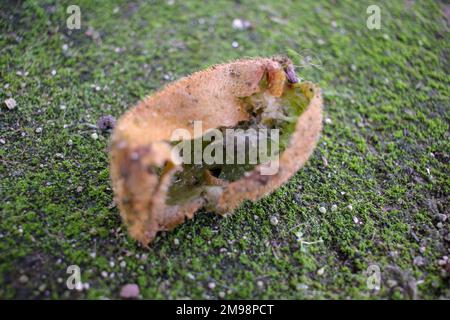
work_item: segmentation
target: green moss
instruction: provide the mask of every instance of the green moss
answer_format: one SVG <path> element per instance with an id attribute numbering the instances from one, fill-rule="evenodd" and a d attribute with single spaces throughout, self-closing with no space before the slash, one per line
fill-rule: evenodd
<path id="1" fill-rule="evenodd" d="M 401 1 L 380 1 L 382 30 L 366 29 L 366 3 L 351 1 L 209 1 L 176 1 L 173 6 L 164 1 L 80 1 L 83 28 L 69 32 L 65 26 L 67 1 L 2 1 L 0 5 L 0 138 L 5 141 L 0 147 L 0 298 L 117 298 L 123 283 L 139 283 L 142 298 L 217 298 L 220 291 L 226 292 L 226 298 L 359 298 L 363 299 L 410 298 L 406 285 L 397 278 L 408 275 L 418 281 L 417 296 L 424 299 L 449 297 L 448 278 L 437 261 L 448 254 L 448 228 L 439 226 L 439 215 L 449 211 L 446 197 L 450 192 L 448 163 L 449 95 L 447 28 L 442 17 L 443 3 L 417 0 L 411 5 Z M 283 187 L 259 202 L 243 204 L 232 217 L 224 219 L 205 212 L 172 231 L 159 237 L 149 250 L 143 249 L 128 237 L 112 200 L 107 153 L 108 135 L 99 133 L 98 141 L 91 138 L 93 131 L 86 123 L 94 124 L 101 115 L 111 114 L 117 117 L 140 99 L 174 79 L 214 64 L 245 56 L 268 56 L 289 51 L 296 65 L 303 66 L 308 55 L 321 67 L 301 67 L 296 69 L 301 77 L 320 84 L 323 92 L 326 122 L 319 145 L 309 162 Z M 65 285 L 67 266 L 80 265 L 83 281 L 90 283 L 90 289 L 80 292 L 68 290 Z M 382 275 L 382 286 L 379 292 L 368 290 L 364 273 L 371 264 L 379 265 Z M 254 27 L 245 31 L 232 29 L 232 20 L 239 17 L 250 20 Z M 90 26 L 100 33 L 101 43 L 85 35 Z M 2 102 L 11 96 L 19 105 L 8 111 Z M 302 240 L 314 244 L 301 246 L 295 233 L 302 230 Z M 398 286 L 390 290 L 386 280 L 397 280 Z M 277 216 L 279 223 L 275 226 L 270 223 L 270 216 Z M 414 257 L 424 258 L 424 264 L 414 264 Z M 214 291 L 208 288 L 209 281 L 217 283 Z M 317 210 L 320 205 L 328 209 L 324 215 Z M 29 279 L 25 283 L 18 281 L 24 273 Z M 234 40 L 239 43 L 238 49 L 231 46 Z"/>

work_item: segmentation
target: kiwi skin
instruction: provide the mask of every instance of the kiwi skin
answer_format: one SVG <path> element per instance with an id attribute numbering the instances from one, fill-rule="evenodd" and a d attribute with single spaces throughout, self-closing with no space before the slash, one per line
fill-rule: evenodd
<path id="1" fill-rule="evenodd" d="M 155 238 L 157 232 L 171 229 L 193 216 L 202 207 L 223 214 L 231 213 L 244 199 L 256 200 L 276 189 L 290 178 L 306 161 L 314 149 L 321 132 L 322 124 L 321 97 L 320 90 L 316 85 L 309 83 L 295 83 L 291 73 L 293 69 L 292 63 L 286 58 L 275 57 L 246 59 L 213 66 L 206 70 L 197 72 L 168 85 L 160 91 L 146 98 L 128 111 L 118 120 L 111 139 L 110 150 L 110 172 L 115 198 L 123 220 L 131 236 L 146 246 Z M 203 131 L 223 127 L 232 128 L 243 122 L 253 120 L 244 99 L 261 93 L 265 93 L 277 99 L 290 99 L 292 105 L 299 105 L 302 109 L 296 120 L 292 121 L 288 140 L 277 162 L 279 169 L 275 175 L 262 175 L 262 164 L 258 164 L 239 179 L 232 181 L 220 181 L 207 174 L 201 176 L 211 186 L 195 193 L 185 201 L 168 201 L 168 194 L 176 174 L 183 170 L 183 165 L 177 165 L 173 158 L 170 140 L 173 131 L 179 128 L 186 129 L 194 139 L 193 120 L 202 121 Z"/>

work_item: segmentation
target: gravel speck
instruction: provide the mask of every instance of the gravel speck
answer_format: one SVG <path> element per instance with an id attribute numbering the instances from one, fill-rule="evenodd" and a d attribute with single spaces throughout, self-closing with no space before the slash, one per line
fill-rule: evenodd
<path id="1" fill-rule="evenodd" d="M 139 295 L 139 289 L 138 285 L 134 284 L 125 284 L 121 289 L 120 293 L 120 297 L 126 299 L 130 299 L 137 298 Z"/>
<path id="2" fill-rule="evenodd" d="M 323 267 L 317 270 L 317 275 L 321 276 L 322 275 L 324 274 L 325 270 L 325 268 Z"/>
<path id="3" fill-rule="evenodd" d="M 413 264 L 420 267 L 421 266 L 425 265 L 425 263 L 424 258 L 420 256 L 416 256 L 413 261 Z"/>
<path id="4" fill-rule="evenodd" d="M 270 223 L 275 226 L 278 225 L 279 222 L 277 217 L 273 216 L 270 218 Z"/>
<path id="5" fill-rule="evenodd" d="M 10 110 L 14 109 L 17 105 L 17 103 L 15 99 L 11 98 L 7 99 L 4 102 L 7 108 Z"/>
<path id="6" fill-rule="evenodd" d="M 244 30 L 249 29 L 252 25 L 250 21 L 242 19 L 237 18 L 233 20 L 232 25 L 233 29 L 240 30 Z"/>
<path id="7" fill-rule="evenodd" d="M 107 116 L 101 116 L 97 122 L 97 127 L 102 131 L 107 131 L 113 129 L 115 125 L 116 121 L 116 120 L 113 116 L 109 115 L 105 115 Z"/>
<path id="8" fill-rule="evenodd" d="M 208 288 L 212 290 L 215 289 L 216 285 L 214 282 L 210 282 L 208 285 Z"/>
<path id="9" fill-rule="evenodd" d="M 23 284 L 28 282 L 29 279 L 26 275 L 22 275 L 21 277 L 20 275 L 19 282 Z"/>

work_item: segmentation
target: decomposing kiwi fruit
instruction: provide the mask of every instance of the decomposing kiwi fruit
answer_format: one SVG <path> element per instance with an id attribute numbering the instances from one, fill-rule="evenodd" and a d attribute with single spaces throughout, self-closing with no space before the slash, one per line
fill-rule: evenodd
<path id="1" fill-rule="evenodd" d="M 277 56 L 270 58 L 250 58 L 214 66 L 174 82 L 158 92 L 146 98 L 128 111 L 118 120 L 111 139 L 110 154 L 110 171 L 116 202 L 130 235 L 146 246 L 154 239 L 158 231 L 169 230 L 189 219 L 201 208 L 224 215 L 230 213 L 244 200 L 256 200 L 271 192 L 287 181 L 308 159 L 316 145 L 322 126 L 321 94 L 318 86 L 310 82 L 298 81 L 292 63 L 287 57 Z M 264 130 L 271 133 L 265 136 L 270 156 L 264 157 L 260 155 L 250 161 L 251 140 L 259 147 L 261 139 L 252 140 L 252 135 Z M 238 163 L 225 159 L 230 153 L 229 149 L 219 152 L 231 141 L 241 141 L 231 149 L 232 159 L 245 159 Z M 208 151 L 214 159 L 225 161 L 206 161 L 201 157 Z M 200 161 L 190 163 L 184 159 L 194 157 L 200 153 Z M 202 131 L 195 129 L 200 122 Z M 174 135 L 181 131 L 184 135 Z"/>

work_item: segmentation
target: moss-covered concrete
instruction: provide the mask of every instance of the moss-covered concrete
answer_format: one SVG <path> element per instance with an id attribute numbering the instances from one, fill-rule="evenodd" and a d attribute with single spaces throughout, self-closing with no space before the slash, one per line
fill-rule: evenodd
<path id="1" fill-rule="evenodd" d="M 448 262 L 443 258 L 449 254 L 448 196 L 449 192 L 449 85 L 448 6 L 437 1 L 376 1 L 381 9 L 381 30 L 368 30 L 366 9 L 373 1 L 129 1 L 80 1 L 82 29 L 68 32 L 66 6 L 75 1 L 1 1 L 0 8 L 0 256 L 0 298 L 118 298 L 121 286 L 127 283 L 138 283 L 142 298 L 336 298 L 449 298 Z M 120 116 L 129 106 L 172 80 L 216 63 L 246 56 L 268 56 L 287 52 L 296 63 L 301 77 L 319 83 L 323 89 L 326 121 L 320 143 L 308 164 L 283 187 L 258 203 L 246 203 L 232 216 L 224 219 L 207 212 L 158 238 L 148 251 L 129 238 L 112 201 L 107 152 L 108 134 L 97 132 L 93 125 L 101 115 Z M 67 266 L 78 265 L 89 288 L 80 292 L 66 289 Z M 365 272 L 370 265 L 377 265 L 381 272 L 381 291 L 369 290 Z M 231 23 L 236 17 L 252 22 L 252 29 L 234 30 Z M 2 102 L 11 97 L 19 104 L 10 111 Z M 309 54 L 317 67 L 305 62 Z"/>

